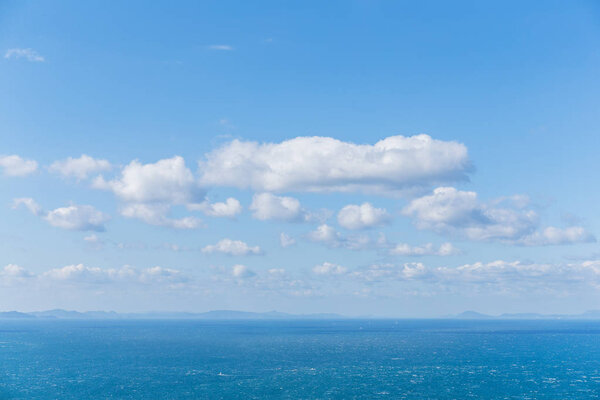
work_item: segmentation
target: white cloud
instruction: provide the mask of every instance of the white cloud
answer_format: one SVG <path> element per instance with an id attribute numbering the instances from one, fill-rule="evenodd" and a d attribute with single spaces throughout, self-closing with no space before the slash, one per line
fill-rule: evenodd
<path id="1" fill-rule="evenodd" d="M 34 215 L 38 216 L 43 214 L 43 209 L 34 199 L 30 198 L 13 198 L 12 208 L 15 209 L 19 208 L 22 205 L 30 211 Z"/>
<path id="2" fill-rule="evenodd" d="M 250 208 L 253 212 L 253 218 L 261 220 L 271 220 L 294 221 L 298 221 L 306 218 L 307 214 L 302 208 L 299 201 L 297 199 L 290 197 L 277 196 L 270 193 L 254 194 Z"/>
<path id="3" fill-rule="evenodd" d="M 283 232 L 281 233 L 280 234 L 280 243 L 281 247 L 285 248 L 294 245 L 296 242 L 296 240 L 292 237 Z"/>
<path id="4" fill-rule="evenodd" d="M 310 241 L 323 244 L 331 248 L 336 248 L 341 247 L 352 250 L 364 250 L 372 247 L 378 242 L 373 242 L 369 236 L 365 235 L 355 235 L 345 236 L 336 231 L 333 227 L 326 224 L 320 224 L 315 230 L 308 233 L 307 237 Z"/>
<path id="5" fill-rule="evenodd" d="M 518 241 L 517 244 L 531 246 L 560 245 L 578 243 L 595 242 L 596 240 L 594 236 L 588 232 L 582 227 L 576 226 L 565 228 L 564 229 L 553 227 L 547 227 L 540 232 L 536 232 L 531 235 L 525 237 Z"/>
<path id="6" fill-rule="evenodd" d="M 215 245 L 208 245 L 202 249 L 202 252 L 207 253 L 214 253 L 216 252 L 236 256 L 248 255 L 253 254 L 260 254 L 261 250 L 259 246 L 250 246 L 246 243 L 242 241 L 225 238 L 221 240 Z"/>
<path id="7" fill-rule="evenodd" d="M 222 45 L 210 45 L 209 44 L 208 49 L 212 50 L 225 51 L 231 51 L 235 49 L 232 46 L 228 45 L 224 45 L 220 44 Z"/>
<path id="8" fill-rule="evenodd" d="M 14 48 L 8 49 L 5 53 L 4 58 L 9 59 L 13 58 L 16 59 L 24 59 L 31 62 L 44 62 L 45 58 L 37 53 L 36 51 L 30 48 Z"/>
<path id="9" fill-rule="evenodd" d="M 61 175 L 65 177 L 71 177 L 80 180 L 86 179 L 90 174 L 102 171 L 106 171 L 112 168 L 111 164 L 107 160 L 101 159 L 96 159 L 84 154 L 77 158 L 68 157 L 68 159 L 56 161 L 49 166 L 50 171 Z"/>
<path id="10" fill-rule="evenodd" d="M 151 225 L 164 226 L 180 229 L 192 229 L 201 226 L 201 220 L 194 217 L 186 217 L 175 219 L 168 216 L 172 206 L 193 204 L 203 197 L 203 193 L 198 186 L 191 171 L 185 166 L 185 162 L 182 157 L 176 156 L 172 158 L 160 160 L 156 163 L 142 164 L 136 160 L 124 167 L 119 178 L 107 181 L 101 176 L 94 180 L 93 187 L 111 191 L 124 203 L 120 209 L 121 214 L 126 217 L 139 219 Z"/>
<path id="11" fill-rule="evenodd" d="M 200 203 L 191 203 L 187 205 L 187 209 L 194 211 L 200 211 L 209 216 L 216 217 L 227 217 L 231 218 L 234 217 L 242 212 L 242 207 L 240 203 L 237 199 L 233 198 L 227 198 L 225 202 L 210 203 L 207 201 Z"/>
<path id="12" fill-rule="evenodd" d="M 157 266 L 145 269 L 139 269 L 129 266 L 124 266 L 120 268 L 116 268 L 104 269 L 96 267 L 89 267 L 81 264 L 70 265 L 60 268 L 56 268 L 39 275 L 40 279 L 45 280 L 79 283 L 98 284 L 121 283 L 158 284 L 164 283 L 169 284 L 182 283 L 188 280 L 180 271 Z"/>
<path id="13" fill-rule="evenodd" d="M 360 205 L 347 205 L 340 210 L 337 216 L 338 223 L 343 227 L 347 229 L 364 229 L 382 225 L 386 223 L 390 220 L 390 216 L 385 209 L 373 207 L 370 203 L 366 202 Z"/>
<path id="14" fill-rule="evenodd" d="M 332 247 L 337 247 L 341 244 L 342 239 L 341 235 L 332 227 L 326 224 L 321 224 L 313 231 L 309 232 L 307 236 L 310 241 L 317 242 L 321 242 L 329 245 Z"/>
<path id="15" fill-rule="evenodd" d="M 338 191 L 395 192 L 427 187 L 436 184 L 464 180 L 470 168 L 466 147 L 460 143 L 435 140 L 427 135 L 418 135 L 410 137 L 398 136 L 389 137 L 371 145 L 348 143 L 328 137 L 299 137 L 279 143 L 260 143 L 235 140 L 207 154 L 206 160 L 199 163 L 202 183 L 211 186 L 231 186 L 241 188 L 249 188 L 261 192 L 308 191 Z"/>
<path id="16" fill-rule="evenodd" d="M 531 263 L 519 261 L 509 261 L 499 260 L 491 262 L 477 262 L 456 267 L 428 267 L 421 263 L 389 264 L 375 264 L 349 273 L 350 277 L 370 283 L 388 283 L 396 281 L 418 283 L 419 286 L 411 286 L 418 292 L 431 294 L 440 291 L 448 291 L 461 294 L 471 291 L 482 292 L 486 294 L 497 293 L 505 294 L 510 293 L 525 293 L 530 294 L 536 292 L 560 294 L 572 293 L 586 287 L 596 290 L 600 289 L 600 261 L 596 260 L 565 264 L 557 263 Z"/>
<path id="17" fill-rule="evenodd" d="M 350 275 L 360 280 L 364 280 L 370 282 L 384 281 L 401 280 L 401 281 L 422 279 L 429 276 L 429 272 L 425 265 L 421 263 L 405 263 L 400 265 L 388 264 L 374 264 L 360 270 L 352 272 Z"/>
<path id="18" fill-rule="evenodd" d="M 122 169 L 121 176 L 117 179 L 106 182 L 102 176 L 94 180 L 94 187 L 111 191 L 121 200 L 128 203 L 151 203 L 184 204 L 192 203 L 201 192 L 196 184 L 192 173 L 185 165 L 184 159 L 178 156 L 168 159 L 162 159 L 155 163 L 142 164 L 136 159 Z"/>
<path id="19" fill-rule="evenodd" d="M 71 205 L 64 207 L 57 208 L 53 210 L 46 212 L 31 198 L 19 198 L 13 200 L 13 208 L 17 208 L 21 205 L 25 206 L 32 214 L 39 216 L 51 225 L 57 227 L 70 230 L 91 231 L 105 231 L 104 225 L 110 218 L 108 215 L 103 213 L 92 206 L 88 205 Z"/>
<path id="20" fill-rule="evenodd" d="M 75 230 L 105 231 L 104 223 L 108 221 L 110 217 L 89 205 L 70 205 L 70 206 L 58 208 L 48 212 L 44 217 L 44 218 L 50 225 L 64 229 Z"/>
<path id="21" fill-rule="evenodd" d="M 231 274 L 234 278 L 239 279 L 244 279 L 253 277 L 257 274 L 251 270 L 247 267 L 244 265 L 238 264 L 233 266 L 231 270 Z"/>
<path id="22" fill-rule="evenodd" d="M 347 268 L 339 265 L 327 262 L 322 263 L 313 267 L 313 272 L 317 275 L 342 275 L 347 272 Z"/>
<path id="23" fill-rule="evenodd" d="M 132 203 L 121 206 L 120 213 L 125 217 L 138 219 L 148 224 L 152 225 L 168 227 L 178 229 L 194 229 L 203 226 L 203 224 L 201 220 L 195 217 L 171 218 L 167 216 L 171 207 L 166 204 L 159 204 Z"/>
<path id="24" fill-rule="evenodd" d="M 33 277 L 34 275 L 22 267 L 15 264 L 7 264 L 0 272 L 0 280 L 4 283 L 9 283 Z"/>
<path id="25" fill-rule="evenodd" d="M 28 160 L 24 159 L 17 155 L 8 155 L 4 156 L 0 156 L 0 166 L 4 175 L 12 177 L 25 176 L 30 174 L 36 171 L 38 166 L 37 162 L 33 160 Z"/>
<path id="26" fill-rule="evenodd" d="M 441 187 L 434 190 L 433 194 L 414 199 L 404 208 L 403 213 L 412 218 L 418 229 L 428 229 L 443 234 L 455 234 L 472 240 L 491 241 L 497 240 L 507 243 L 526 245 L 539 245 L 562 244 L 580 242 L 587 242 L 595 240 L 593 236 L 580 227 L 571 227 L 564 230 L 552 227 L 546 228 L 541 232 L 536 232 L 539 226 L 539 218 L 535 211 L 524 208 L 526 204 L 520 196 L 505 198 L 485 204 L 479 201 L 475 192 L 467 191 L 461 191 L 451 187 Z"/>
<path id="27" fill-rule="evenodd" d="M 404 243 L 398 244 L 390 250 L 390 254 L 394 255 L 409 256 L 424 256 L 428 255 L 447 256 L 458 254 L 459 250 L 454 247 L 451 243 L 444 243 L 436 249 L 432 243 L 427 243 L 423 245 L 419 246 L 412 246 L 408 244 Z"/>

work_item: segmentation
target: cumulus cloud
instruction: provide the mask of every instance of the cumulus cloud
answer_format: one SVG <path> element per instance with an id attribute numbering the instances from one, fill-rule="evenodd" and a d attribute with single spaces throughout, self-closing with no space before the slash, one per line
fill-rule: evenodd
<path id="1" fill-rule="evenodd" d="M 246 243 L 242 241 L 225 238 L 221 240 L 215 245 L 209 245 L 205 246 L 202 250 L 203 253 L 221 253 L 236 256 L 248 255 L 253 254 L 260 254 L 261 250 L 259 246 L 250 246 Z"/>
<path id="2" fill-rule="evenodd" d="M 525 208 L 526 204 L 521 197 L 506 198 L 487 203 L 480 202 L 475 192 L 458 190 L 452 187 L 441 187 L 435 189 L 432 194 L 412 200 L 403 210 L 403 214 L 412 217 L 417 228 L 433 230 L 438 233 L 458 235 L 472 240 L 485 241 L 501 241 L 507 243 L 530 245 L 553 244 L 562 244 L 593 240 L 593 236 L 586 232 L 581 227 L 573 227 L 563 230 L 553 227 L 547 228 L 541 232 L 536 232 L 539 226 L 539 218 L 535 211 Z"/>
<path id="3" fill-rule="evenodd" d="M 423 245 L 417 246 L 412 246 L 408 244 L 404 243 L 399 243 L 390 250 L 390 255 L 411 256 L 424 256 L 428 255 L 447 256 L 458 254 L 461 252 L 450 243 L 443 243 L 436 249 L 432 243 L 427 243 Z"/>
<path id="4" fill-rule="evenodd" d="M 4 58 L 9 59 L 24 59 L 31 62 L 44 62 L 45 58 L 39 54 L 34 50 L 30 48 L 14 48 L 8 49 L 5 53 Z"/>
<path id="5" fill-rule="evenodd" d="M 148 224 L 152 225 L 168 227 L 178 229 L 194 229 L 204 225 L 199 218 L 189 216 L 180 218 L 171 218 L 167 216 L 171 207 L 167 204 L 155 203 L 156 204 L 136 203 L 124 204 L 120 209 L 120 214 L 126 217 L 138 219 Z"/>
<path id="6" fill-rule="evenodd" d="M 5 285 L 9 285 L 21 282 L 23 282 L 35 276 L 22 267 L 18 265 L 14 264 L 7 264 L 4 268 L 0 270 L 0 284 Z"/>
<path id="7" fill-rule="evenodd" d="M 70 205 L 70 206 L 58 208 L 50 211 L 43 217 L 50 225 L 64 229 L 75 230 L 105 231 L 104 223 L 108 221 L 110 217 L 89 205 Z"/>
<path id="8" fill-rule="evenodd" d="M 539 292 L 566 293 L 586 287 L 596 290 L 600 288 L 600 261 L 596 260 L 565 264 L 559 263 L 536 263 L 498 260 L 490 262 L 477 262 L 456 267 L 428 267 L 421 263 L 387 264 L 376 264 L 350 272 L 347 276 L 369 283 L 411 282 L 420 286 L 411 286 L 425 293 L 432 293 L 436 291 L 449 291 L 463 293 L 467 290 L 503 293 L 528 293 Z"/>
<path id="9" fill-rule="evenodd" d="M 108 215 L 103 213 L 92 206 L 88 205 L 71 205 L 54 209 L 46 212 L 32 198 L 19 198 L 13 200 L 13 208 L 17 208 L 22 205 L 24 206 L 33 214 L 40 217 L 53 226 L 69 230 L 90 231 L 105 231 L 104 225 L 110 218 Z"/>
<path id="10" fill-rule="evenodd" d="M 277 196 L 269 193 L 254 194 L 250 209 L 253 213 L 253 218 L 261 220 L 299 221 L 307 218 L 307 212 L 303 210 L 300 203 L 297 199 L 291 197 Z"/>
<path id="11" fill-rule="evenodd" d="M 201 203 L 191 203 L 187 205 L 187 209 L 194 211 L 200 211 L 209 216 L 216 217 L 227 217 L 231 218 L 234 217 L 242 212 L 242 207 L 240 203 L 237 199 L 233 198 L 227 198 L 225 202 L 220 202 L 212 203 L 205 201 Z"/>
<path id="12" fill-rule="evenodd" d="M 345 236 L 335 230 L 332 226 L 325 224 L 321 224 L 314 230 L 308 233 L 306 237 L 311 241 L 317 243 L 321 243 L 331 248 L 336 248 L 341 247 L 353 250 L 361 250 L 369 248 L 378 242 L 373 242 L 369 236 L 365 235 L 357 235 Z"/>
<path id="13" fill-rule="evenodd" d="M 151 203 L 184 204 L 192 203 L 201 192 L 196 184 L 192 173 L 185 165 L 184 159 L 178 156 L 168 159 L 162 159 L 155 163 L 142 164 L 135 159 L 122 169 L 121 176 L 117 179 L 105 181 L 103 177 L 98 177 L 94 182 L 94 187 L 111 191 L 122 201 L 130 203 Z"/>
<path id="14" fill-rule="evenodd" d="M 341 235 L 333 227 L 326 224 L 321 224 L 313 231 L 309 232 L 307 236 L 310 241 L 316 242 L 320 242 L 328 244 L 334 247 L 339 246 L 342 240 Z"/>
<path id="15" fill-rule="evenodd" d="M 80 181 L 86 179 L 89 175 L 97 172 L 110 170 L 112 166 L 107 160 L 101 159 L 96 159 L 84 154 L 77 158 L 68 157 L 68 159 L 56 161 L 49 166 L 49 170 L 54 173 L 56 173 L 69 178 L 74 178 Z"/>
<path id="16" fill-rule="evenodd" d="M 193 204 L 203 197 L 203 193 L 198 186 L 191 171 L 185 166 L 185 162 L 182 157 L 176 156 L 172 158 L 160 160 L 156 163 L 142 164 L 136 159 L 123 168 L 119 178 L 107 181 L 101 176 L 94 180 L 93 187 L 100 189 L 112 191 L 122 203 L 120 210 L 121 214 L 126 217 L 139 219 L 151 225 L 165 226 L 180 229 L 191 229 L 201 226 L 201 221 L 193 217 L 185 217 L 177 219 L 169 217 L 172 206 Z"/>
<path id="17" fill-rule="evenodd" d="M 296 242 L 296 240 L 292 237 L 287 234 L 282 232 L 281 234 L 280 232 L 280 246 L 284 248 L 289 247 L 295 244 Z"/>
<path id="18" fill-rule="evenodd" d="M 351 276 L 360 280 L 371 282 L 402 280 L 400 281 L 422 279 L 428 277 L 430 273 L 425 265 L 421 263 L 405 263 L 400 265 L 390 264 L 374 264 L 367 267 L 351 273 Z"/>
<path id="19" fill-rule="evenodd" d="M 426 187 L 436 184 L 465 180 L 470 167 L 466 147 L 460 143 L 436 140 L 426 135 L 418 135 L 410 137 L 396 136 L 389 137 L 371 145 L 345 142 L 328 137 L 299 137 L 279 143 L 263 143 L 235 140 L 207 154 L 205 160 L 200 162 L 201 182 L 210 186 L 228 186 L 252 189 L 259 192 L 310 191 L 318 192 L 337 191 L 396 192 Z"/>
<path id="20" fill-rule="evenodd" d="M 4 156 L 0 156 L 0 167 L 2 170 L 3 175 L 11 177 L 17 177 L 29 175 L 37 170 L 38 164 L 35 160 L 28 160 L 24 159 L 17 155 L 6 155 Z"/>
<path id="21" fill-rule="evenodd" d="M 340 210 L 337 216 L 338 223 L 344 228 L 353 230 L 360 229 L 370 228 L 384 224 L 390 221 L 390 216 L 385 209 L 373 207 L 370 203 L 366 202 L 360 205 L 347 205 Z"/>
<path id="22" fill-rule="evenodd" d="M 575 226 L 562 229 L 555 227 L 548 227 L 539 232 L 536 232 L 519 240 L 517 244 L 529 246 L 560 245 L 578 243 L 596 242 L 596 238 L 582 227 Z"/>
<path id="23" fill-rule="evenodd" d="M 237 264 L 232 267 L 231 271 L 231 275 L 235 278 L 240 280 L 249 278 L 253 277 L 257 274 L 251 270 L 246 266 L 245 265 Z"/>
<path id="24" fill-rule="evenodd" d="M 114 268 L 104 269 L 96 267 L 89 267 L 82 264 L 76 264 L 50 270 L 40 275 L 40 279 L 65 282 L 95 284 L 126 283 L 155 284 L 165 283 L 166 284 L 173 284 L 186 282 L 188 279 L 178 270 L 157 266 L 145 269 L 139 269 L 129 266 L 125 266 L 118 268 Z"/>
<path id="25" fill-rule="evenodd" d="M 314 266 L 312 270 L 316 275 L 342 275 L 347 272 L 347 268 L 339 265 L 327 262 Z"/>

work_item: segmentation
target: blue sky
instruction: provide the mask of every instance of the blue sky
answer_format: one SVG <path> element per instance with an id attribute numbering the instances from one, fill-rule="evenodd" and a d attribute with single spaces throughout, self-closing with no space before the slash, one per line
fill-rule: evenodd
<path id="1" fill-rule="evenodd" d="M 409 2 L 381 1 L 305 2 L 144 2 L 8 1 L 0 3 L 0 272 L 0 300 L 4 309 L 32 310 L 57 307 L 82 310 L 113 309 L 118 311 L 239 309 L 256 311 L 337 312 L 351 315 L 434 316 L 474 309 L 484 312 L 578 312 L 599 307 L 600 267 L 597 161 L 600 120 L 600 9 L 596 2 Z"/>

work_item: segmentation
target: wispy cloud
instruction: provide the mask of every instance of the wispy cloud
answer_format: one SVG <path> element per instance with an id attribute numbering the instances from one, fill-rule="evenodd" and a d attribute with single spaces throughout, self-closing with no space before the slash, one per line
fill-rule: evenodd
<path id="1" fill-rule="evenodd" d="M 24 59 L 31 62 L 44 62 L 45 58 L 39 54 L 34 50 L 30 48 L 14 48 L 8 49 L 5 53 L 4 58 L 9 59 Z"/>
<path id="2" fill-rule="evenodd" d="M 229 45 L 219 44 L 216 44 L 207 46 L 209 50 L 226 51 L 233 51 L 234 49 L 234 47 Z"/>

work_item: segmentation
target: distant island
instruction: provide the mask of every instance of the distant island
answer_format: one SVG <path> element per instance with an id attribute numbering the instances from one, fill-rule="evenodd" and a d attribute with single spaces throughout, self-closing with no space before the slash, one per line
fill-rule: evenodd
<path id="1" fill-rule="evenodd" d="M 332 313 L 294 314 L 274 311 L 264 312 L 253 312 L 230 310 L 216 310 L 198 313 L 188 312 L 157 312 L 135 313 L 119 313 L 112 311 L 91 311 L 83 312 L 57 309 L 43 311 L 29 312 L 8 311 L 0 312 L 0 319 L 56 319 L 65 320 L 124 319 L 185 320 L 330 320 L 353 319 L 420 319 L 418 318 L 388 318 L 371 316 L 351 317 Z M 474 311 L 466 311 L 459 314 L 435 318 L 421 318 L 425 319 L 447 319 L 472 320 L 600 320 L 600 310 L 593 310 L 578 314 L 550 314 L 528 313 L 506 313 L 498 315 L 485 314 Z"/>
<path id="2" fill-rule="evenodd" d="M 498 315 L 490 315 L 472 311 L 468 311 L 449 317 L 455 319 L 484 320 L 502 319 L 505 320 L 513 320 L 517 319 L 522 320 L 553 319 L 567 319 L 571 320 L 576 319 L 590 319 L 588 320 L 600 319 L 600 310 L 592 310 L 579 314 L 550 314 L 528 313 L 506 313 Z"/>
<path id="3" fill-rule="evenodd" d="M 78 319 L 183 319 L 214 320 L 310 320 L 343 319 L 348 318 L 338 314 L 328 313 L 304 314 L 293 314 L 274 311 L 266 312 L 250 312 L 230 310 L 217 310 L 199 313 L 183 312 L 158 312 L 136 313 L 119 313 L 112 311 L 92 311 L 82 312 L 57 309 L 52 310 L 32 312 L 22 312 L 14 311 L 0 312 L 0 319 L 67 319 L 71 320 Z"/>

